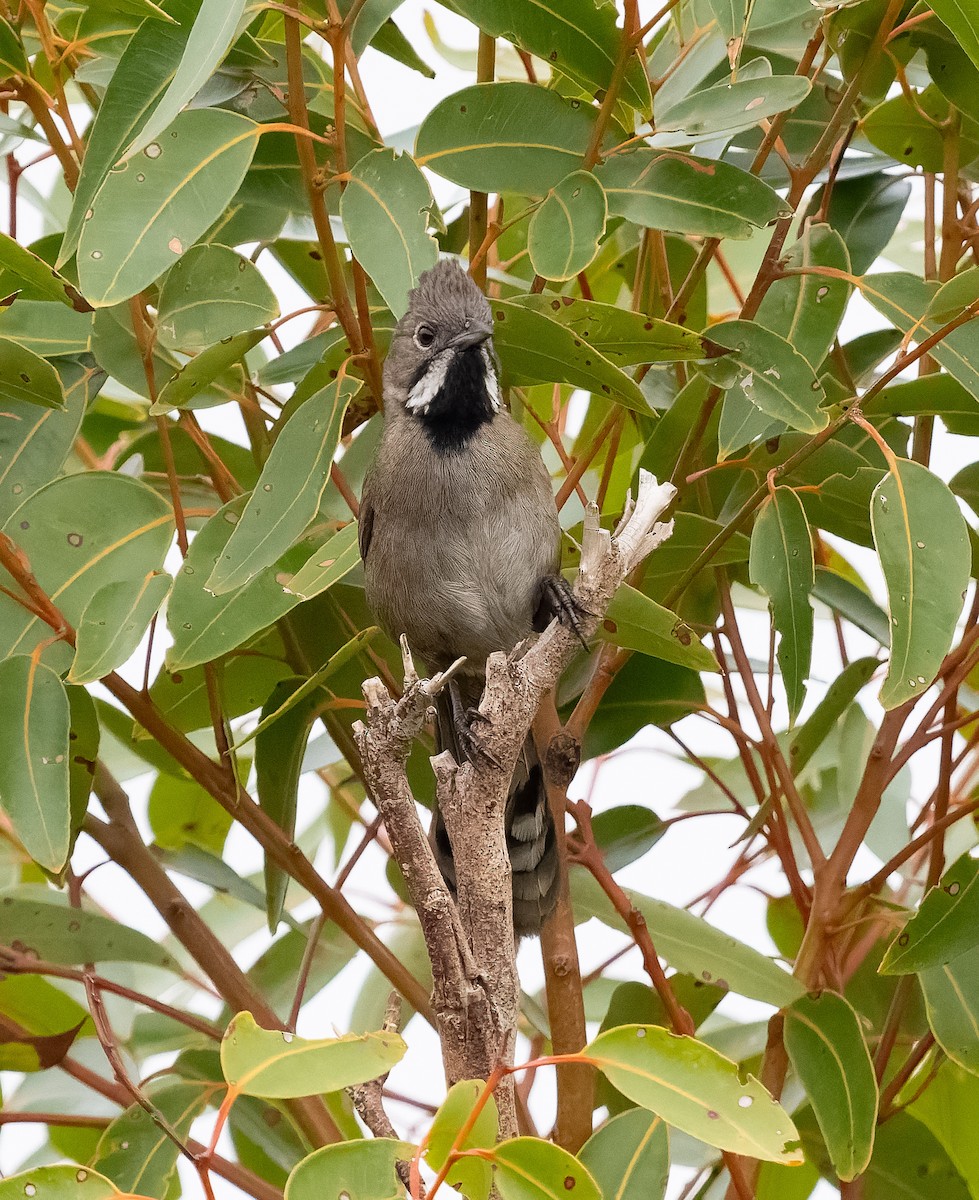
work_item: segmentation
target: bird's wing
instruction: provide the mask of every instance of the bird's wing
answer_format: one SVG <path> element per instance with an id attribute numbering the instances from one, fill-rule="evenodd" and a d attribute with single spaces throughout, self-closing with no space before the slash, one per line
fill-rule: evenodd
<path id="1" fill-rule="evenodd" d="M 366 561 L 373 531 L 374 517 L 374 509 L 368 497 L 364 495 L 361 501 L 358 520 L 358 540 L 361 559 Z"/>

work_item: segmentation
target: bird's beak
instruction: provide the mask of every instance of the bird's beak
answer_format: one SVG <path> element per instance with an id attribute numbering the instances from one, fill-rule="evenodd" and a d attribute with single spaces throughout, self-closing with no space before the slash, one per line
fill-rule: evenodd
<path id="1" fill-rule="evenodd" d="M 453 339 L 450 344 L 452 348 L 468 348 L 486 342 L 493 334 L 493 325 L 480 322 L 473 322 L 470 327 Z"/>

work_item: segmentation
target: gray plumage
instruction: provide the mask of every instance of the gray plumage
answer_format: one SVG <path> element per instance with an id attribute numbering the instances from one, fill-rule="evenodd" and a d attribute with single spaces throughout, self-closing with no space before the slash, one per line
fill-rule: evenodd
<path id="1" fill-rule="evenodd" d="M 365 483 L 360 516 L 361 543 L 368 601 L 384 629 L 395 639 L 402 633 L 432 671 L 444 669 L 462 655 L 468 660 L 459 680 L 463 704 L 474 704 L 481 693 L 486 657 L 493 651 L 510 649 L 539 625 L 545 580 L 554 578 L 559 567 L 560 529 L 550 479 L 538 451 L 524 430 L 500 406 L 489 303 L 467 275 L 452 261 L 443 261 L 423 275 L 395 332 L 384 370 L 384 428 L 378 454 Z M 511 784 L 506 820 L 514 886 L 514 920 L 517 933 L 536 933 L 556 900 L 558 874 L 554 832 L 534 745 L 530 738 Z M 439 742 L 458 758 L 466 755 L 446 696 L 439 699 Z M 454 885 L 451 851 L 438 813 L 433 822 L 433 842 L 444 876 Z"/>

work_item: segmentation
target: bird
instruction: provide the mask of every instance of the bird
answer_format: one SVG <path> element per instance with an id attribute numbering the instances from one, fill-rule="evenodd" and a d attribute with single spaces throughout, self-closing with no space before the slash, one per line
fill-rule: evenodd
<path id="1" fill-rule="evenodd" d="M 444 671 L 461 657 L 466 662 L 437 699 L 437 744 L 460 761 L 476 761 L 482 750 L 476 728 L 481 717 L 474 710 L 484 687 L 486 658 L 495 651 L 507 652 L 556 616 L 581 636 L 580 615 L 570 588 L 559 572 L 561 531 L 550 476 L 533 441 L 503 405 L 491 307 L 484 295 L 457 261 L 446 257 L 421 275 L 395 328 L 383 370 L 383 433 L 363 487 L 358 530 L 368 604 L 384 630 L 397 641 L 402 635 L 431 671 Z M 532 735 L 528 737 L 509 786 L 504 822 L 512 876 L 514 928 L 517 937 L 537 934 L 559 898 L 559 869 L 556 832 Z M 441 873 L 454 892 L 457 879 L 444 820 L 435 808 L 430 839 Z"/>

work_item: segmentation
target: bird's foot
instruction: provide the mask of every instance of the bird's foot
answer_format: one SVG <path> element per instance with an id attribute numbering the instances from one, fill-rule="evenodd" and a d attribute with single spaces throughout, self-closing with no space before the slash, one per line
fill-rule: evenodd
<path id="1" fill-rule="evenodd" d="M 574 632 L 583 649 L 589 650 L 584 634 L 581 618 L 595 615 L 586 610 L 576 599 L 569 583 L 559 574 L 546 576 L 541 580 L 538 604 L 535 615 L 534 628 L 541 632 L 553 618 L 557 618 L 560 623 Z"/>
<path id="2" fill-rule="evenodd" d="M 487 720 L 477 709 L 465 708 L 458 685 L 452 678 L 448 684 L 448 688 L 453 726 L 459 751 L 465 760 L 474 765 L 481 759 L 498 768 L 502 767 L 500 761 L 489 749 L 473 727 L 475 723 Z"/>

